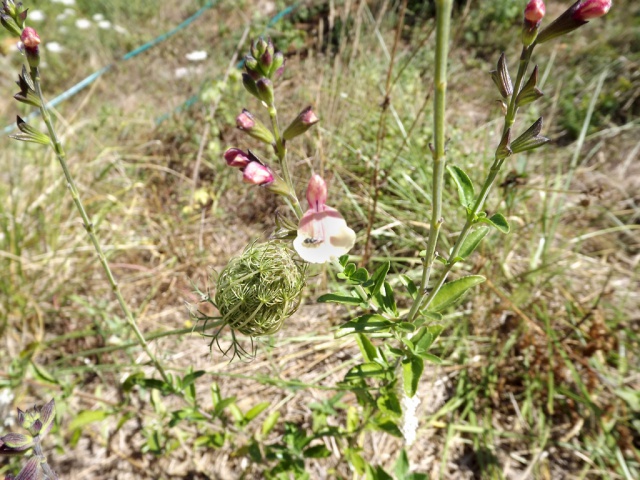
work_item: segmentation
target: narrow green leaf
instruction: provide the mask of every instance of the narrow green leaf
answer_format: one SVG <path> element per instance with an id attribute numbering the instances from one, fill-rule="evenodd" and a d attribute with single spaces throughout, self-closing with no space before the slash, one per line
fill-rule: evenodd
<path id="1" fill-rule="evenodd" d="M 445 284 L 435 296 L 428 307 L 428 310 L 437 312 L 443 310 L 451 305 L 461 298 L 464 293 L 469 289 L 485 281 L 485 277 L 480 275 L 470 275 Z"/>
<path id="2" fill-rule="evenodd" d="M 469 234 L 463 243 L 460 250 L 459 255 L 462 259 L 469 257 L 475 250 L 490 230 L 490 227 L 482 226 L 476 229 Z"/>
<path id="3" fill-rule="evenodd" d="M 396 437 L 401 438 L 404 436 L 398 427 L 392 420 L 384 420 L 372 421 L 377 429 L 385 432 Z"/>
<path id="4" fill-rule="evenodd" d="M 245 415 L 245 419 L 247 422 L 252 420 L 255 418 L 266 409 L 270 406 L 270 402 L 266 401 L 258 404 L 251 408 Z"/>
<path id="5" fill-rule="evenodd" d="M 384 367 L 377 363 L 372 362 L 368 362 L 363 364 L 357 365 L 351 368 L 347 373 L 344 380 L 347 381 L 359 380 L 364 378 L 377 377 L 385 376 L 386 370 Z"/>
<path id="6" fill-rule="evenodd" d="M 319 297 L 317 301 L 320 303 L 336 303 L 350 305 L 359 305 L 363 301 L 360 299 L 355 297 L 333 294 L 326 294 Z"/>
<path id="7" fill-rule="evenodd" d="M 407 475 L 409 474 L 410 470 L 410 465 L 407 453 L 404 449 L 402 449 L 395 464 L 394 468 L 394 472 L 398 480 L 404 480 Z"/>
<path id="8" fill-rule="evenodd" d="M 368 362 L 372 362 L 377 356 L 377 350 L 370 340 L 366 336 L 362 334 L 357 334 L 356 339 L 364 359 Z"/>
<path id="9" fill-rule="evenodd" d="M 390 268 L 390 262 L 387 261 L 383 263 L 377 268 L 372 277 L 374 284 L 373 288 L 370 292 L 372 296 L 377 294 L 380 290 L 384 284 L 387 275 Z"/>
<path id="10" fill-rule="evenodd" d="M 382 395 L 377 399 L 377 405 L 380 410 L 384 413 L 390 416 L 395 417 L 400 417 L 402 414 L 402 409 L 399 400 L 397 396 L 394 392 L 390 391 Z"/>
<path id="11" fill-rule="evenodd" d="M 111 413 L 105 410 L 86 410 L 78 413 L 70 422 L 68 426 L 69 429 L 72 430 L 78 429 L 86 425 L 96 422 L 101 421 L 108 417 Z"/>
<path id="12" fill-rule="evenodd" d="M 280 412 L 276 410 L 269 414 L 265 420 L 262 425 L 261 431 L 263 436 L 267 435 L 275 426 L 280 416 Z"/>
<path id="13" fill-rule="evenodd" d="M 402 283 L 407 289 L 408 292 L 414 300 L 417 296 L 418 292 L 418 288 L 413 280 L 412 280 L 407 276 L 403 274 L 399 277 Z"/>
<path id="14" fill-rule="evenodd" d="M 504 216 L 499 213 L 497 213 L 489 218 L 485 217 L 479 217 L 478 221 L 489 224 L 497 229 L 501 232 L 505 234 L 509 233 L 510 229 L 510 225 Z"/>
<path id="15" fill-rule="evenodd" d="M 323 443 L 318 445 L 312 446 L 304 450 L 303 455 L 306 458 L 326 458 L 331 456 L 331 451 L 327 449 L 327 448 Z"/>
<path id="16" fill-rule="evenodd" d="M 442 359 L 439 357 L 430 353 L 422 351 L 419 351 L 415 353 L 421 358 L 430 362 L 438 365 L 442 364 Z"/>
<path id="17" fill-rule="evenodd" d="M 403 382 L 405 394 L 409 397 L 413 397 L 417 391 L 418 386 L 424 367 L 424 362 L 420 357 L 414 356 L 410 356 L 402 360 L 403 374 Z"/>
<path id="18" fill-rule="evenodd" d="M 368 314 L 359 317 L 342 325 L 336 335 L 336 339 L 354 333 L 370 333 L 388 331 L 393 324 L 394 323 L 380 315 L 374 314 Z"/>
<path id="19" fill-rule="evenodd" d="M 466 207 L 474 203 L 475 195 L 474 188 L 472 182 L 466 173 L 461 169 L 453 165 L 449 165 L 447 168 L 458 189 L 459 199 L 461 206 Z"/>
<path id="20" fill-rule="evenodd" d="M 185 388 L 194 383 L 196 379 L 204 375 L 205 371 L 201 370 L 186 374 L 182 381 L 183 388 Z"/>
<path id="21" fill-rule="evenodd" d="M 381 466 L 374 467 L 370 465 L 367 465 L 366 480 L 394 480 Z"/>

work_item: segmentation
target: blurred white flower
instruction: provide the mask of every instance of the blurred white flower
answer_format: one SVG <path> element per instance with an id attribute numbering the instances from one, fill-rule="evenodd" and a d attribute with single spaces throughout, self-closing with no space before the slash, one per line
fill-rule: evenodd
<path id="1" fill-rule="evenodd" d="M 98 27 L 102 29 L 110 29 L 112 25 L 110 21 L 106 20 L 102 20 L 98 22 Z"/>
<path id="2" fill-rule="evenodd" d="M 114 30 L 118 33 L 122 34 L 126 34 L 128 33 L 127 29 L 119 25 L 115 25 L 114 28 Z"/>
<path id="3" fill-rule="evenodd" d="M 406 445 L 410 446 L 415 442 L 417 430 L 419 425 L 417 416 L 416 415 L 417 408 L 420 403 L 420 400 L 416 394 L 410 398 L 404 394 L 402 400 L 403 424 L 401 430 L 405 439 Z"/>
<path id="4" fill-rule="evenodd" d="M 54 3 L 58 3 L 69 6 L 74 5 L 75 5 L 75 0 L 50 0 Z"/>
<path id="5" fill-rule="evenodd" d="M 189 68 L 185 67 L 180 67 L 175 69 L 175 77 L 178 78 L 182 78 L 186 77 L 189 73 Z"/>
<path id="6" fill-rule="evenodd" d="M 95 22 L 99 22 L 103 20 L 104 20 L 104 15 L 97 13 L 98 14 L 94 14 L 92 18 Z"/>
<path id="7" fill-rule="evenodd" d="M 202 61 L 206 59 L 207 57 L 207 52 L 202 50 L 197 50 L 199 51 L 194 51 L 189 53 L 185 55 L 186 59 L 190 61 Z"/>
<path id="8" fill-rule="evenodd" d="M 76 20 L 75 24 L 78 29 L 82 29 L 82 30 L 90 28 L 92 24 L 90 20 L 82 18 Z"/>
<path id="9" fill-rule="evenodd" d="M 58 53 L 62 51 L 63 47 L 57 42 L 49 42 L 45 44 L 45 46 L 46 50 L 54 53 Z"/>
<path id="10" fill-rule="evenodd" d="M 28 20 L 39 22 L 43 21 L 46 18 L 44 12 L 40 10 L 33 10 L 28 12 Z"/>

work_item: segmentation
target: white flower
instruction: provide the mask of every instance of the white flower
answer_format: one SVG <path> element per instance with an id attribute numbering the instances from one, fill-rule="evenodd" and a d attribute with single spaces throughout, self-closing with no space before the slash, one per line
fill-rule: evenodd
<path id="1" fill-rule="evenodd" d="M 114 28 L 115 31 L 120 34 L 126 34 L 128 33 L 127 29 L 119 25 L 115 25 Z"/>
<path id="2" fill-rule="evenodd" d="M 348 253 L 355 243 L 356 233 L 347 226 L 346 222 L 340 213 L 335 209 L 326 205 L 327 191 L 325 181 L 318 175 L 313 175 L 307 190 L 307 198 L 310 207 L 300 220 L 296 238 L 293 243 L 294 248 L 302 259 L 310 263 L 324 263 Z"/>
<path id="3" fill-rule="evenodd" d="M 189 53 L 185 55 L 186 59 L 190 61 L 202 61 L 206 59 L 207 57 L 207 52 L 202 50 L 198 50 L 200 51 L 194 51 Z"/>
<path id="4" fill-rule="evenodd" d="M 95 22 L 99 22 L 103 20 L 104 20 L 104 15 L 100 14 L 101 13 L 97 13 L 92 16 L 92 17 Z"/>
<path id="5" fill-rule="evenodd" d="M 83 29 L 81 30 L 87 29 L 91 27 L 91 21 L 87 19 L 82 18 L 76 20 L 75 24 L 78 29 Z"/>
<path id="6" fill-rule="evenodd" d="M 409 446 L 415 442 L 417 430 L 419 425 L 417 416 L 416 415 L 417 408 L 420 403 L 420 400 L 416 394 L 410 398 L 405 394 L 402 399 L 403 423 L 401 430 L 405 439 L 406 444 Z"/>
<path id="7" fill-rule="evenodd" d="M 102 20 L 98 22 L 98 27 L 102 29 L 110 29 L 112 25 L 110 21 L 106 20 Z"/>
<path id="8" fill-rule="evenodd" d="M 28 20 L 36 22 L 40 22 L 44 20 L 45 19 L 45 15 L 43 11 L 39 10 L 33 10 L 28 12 Z"/>
<path id="9" fill-rule="evenodd" d="M 75 5 L 75 0 L 52 0 L 53 3 L 58 3 L 69 6 L 74 5 Z"/>
<path id="10" fill-rule="evenodd" d="M 57 42 L 49 42 L 45 44 L 46 51 L 47 50 L 54 53 L 58 53 L 62 51 L 63 47 Z"/>

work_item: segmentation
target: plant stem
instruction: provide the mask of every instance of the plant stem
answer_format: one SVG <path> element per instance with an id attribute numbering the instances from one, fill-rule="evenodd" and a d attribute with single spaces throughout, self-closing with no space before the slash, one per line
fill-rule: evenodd
<path id="1" fill-rule="evenodd" d="M 89 217 L 80 198 L 77 187 L 68 167 L 65 152 L 56 134 L 49 111 L 41 90 L 39 68 L 31 68 L 31 74 L 36 92 L 40 100 L 40 111 L 47 128 L 56 155 L 63 172 L 74 203 L 82 219 L 85 229 L 96 252 L 112 290 L 130 327 L 133 331 L 140 345 L 152 361 L 156 369 L 167 384 L 171 384 L 170 380 L 162 365 L 153 353 L 149 347 L 122 295 L 121 291 L 110 268 L 97 237 L 94 226 Z"/>
<path id="2" fill-rule="evenodd" d="M 436 48 L 435 71 L 434 122 L 434 141 L 435 145 L 432 150 L 433 162 L 432 206 L 429 235 L 425 257 L 423 261 L 423 269 L 419 293 L 411 308 L 408 317 L 408 321 L 414 320 L 427 293 L 428 285 L 433 265 L 439 232 L 443 222 L 441 214 L 442 210 L 442 199 L 443 181 L 446 161 L 445 142 L 445 118 L 447 79 L 447 67 L 452 0 L 436 0 Z"/>
<path id="3" fill-rule="evenodd" d="M 274 136 L 276 142 L 275 147 L 276 154 L 281 172 L 282 172 L 283 178 L 291 193 L 287 198 L 287 202 L 294 212 L 299 220 L 302 216 L 303 212 L 298 199 L 295 193 L 295 189 L 291 177 L 286 160 L 286 148 L 284 140 L 281 135 L 278 123 L 277 112 L 275 105 L 270 105 L 268 109 Z"/>
<path id="4" fill-rule="evenodd" d="M 456 262 L 452 261 L 458 256 L 459 252 L 484 204 L 489 193 L 505 160 L 496 156 L 493 162 L 488 175 L 479 193 L 463 227 L 448 257 L 447 265 L 428 295 L 424 296 L 423 291 L 414 304 L 420 305 L 414 310 L 413 307 L 407 320 L 412 321 L 420 308 L 426 308 L 430 303 L 445 282 L 449 274 Z M 523 47 L 522 51 L 516 80 L 508 106 L 503 128 L 503 137 L 512 126 L 513 126 L 517 112 L 516 97 L 519 92 L 521 87 L 530 62 L 532 52 L 535 44 L 528 47 Z"/>
<path id="5" fill-rule="evenodd" d="M 42 449 L 41 442 L 40 443 L 41 438 L 38 434 L 34 438 L 34 442 L 33 447 L 34 453 L 38 458 L 41 467 L 48 480 L 58 480 L 59 478 L 49 465 L 45 456 Z"/>

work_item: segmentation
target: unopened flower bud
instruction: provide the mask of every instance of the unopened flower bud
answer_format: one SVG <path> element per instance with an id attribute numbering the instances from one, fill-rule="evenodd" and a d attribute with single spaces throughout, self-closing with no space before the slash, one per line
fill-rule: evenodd
<path id="1" fill-rule="evenodd" d="M 256 82 L 256 86 L 260 96 L 260 99 L 268 106 L 272 106 L 274 103 L 274 93 L 272 81 L 266 78 L 261 78 Z"/>
<path id="2" fill-rule="evenodd" d="M 20 37 L 23 44 L 26 48 L 35 48 L 39 45 L 41 41 L 39 36 L 36 31 L 36 30 L 31 27 L 26 27 L 22 32 Z"/>
<path id="3" fill-rule="evenodd" d="M 327 196 L 327 186 L 325 181 L 319 174 L 314 174 L 311 178 L 308 185 L 306 196 L 309 206 L 309 208 L 318 211 L 326 204 Z"/>
<path id="4" fill-rule="evenodd" d="M 268 45 L 264 38 L 263 37 L 259 37 L 258 39 L 253 41 L 251 50 L 254 57 L 256 58 L 260 58 L 264 53 L 267 49 Z"/>
<path id="5" fill-rule="evenodd" d="M 524 14 L 524 18 L 528 21 L 532 23 L 539 23 L 543 18 L 546 12 L 546 8 L 543 0 L 530 0 L 525 9 Z"/>
<path id="6" fill-rule="evenodd" d="M 21 30 L 14 19 L 10 15 L 6 14 L 2 14 L 0 17 L 0 21 L 3 27 L 13 35 L 17 37 L 21 36 Z"/>
<path id="7" fill-rule="evenodd" d="M 228 166 L 239 168 L 243 168 L 247 166 L 251 161 L 247 153 L 239 149 L 235 148 L 229 148 L 224 154 L 224 158 Z"/>
<path id="8" fill-rule="evenodd" d="M 554 21 L 539 33 L 537 39 L 537 43 L 543 43 L 555 38 L 566 34 L 580 27 L 588 22 L 588 20 L 605 15 L 609 10 L 611 6 L 611 0 L 578 0 Z"/>
<path id="9" fill-rule="evenodd" d="M 264 186 L 271 184 L 274 180 L 273 174 L 269 168 L 256 161 L 252 161 L 243 170 L 243 181 L 250 184 Z"/>
<path id="10" fill-rule="evenodd" d="M 314 113 L 311 106 L 309 106 L 302 111 L 292 122 L 283 133 L 283 138 L 286 140 L 290 140 L 304 133 L 315 124 L 319 121 L 318 117 Z"/>
<path id="11" fill-rule="evenodd" d="M 244 65 L 247 72 L 253 80 L 257 80 L 263 76 L 257 59 L 251 55 L 247 55 L 244 60 Z"/>
<path id="12" fill-rule="evenodd" d="M 255 80 L 248 74 L 247 73 L 243 73 L 242 75 L 242 79 L 243 85 L 248 92 L 255 97 L 259 99 L 260 99 L 260 96 L 258 91 L 257 88 Z"/>
<path id="13" fill-rule="evenodd" d="M 236 124 L 238 128 L 244 131 L 252 137 L 264 143 L 272 145 L 275 141 L 272 132 L 261 122 L 256 118 L 247 110 L 243 109 L 242 113 L 236 117 Z"/>
<path id="14" fill-rule="evenodd" d="M 281 76 L 284 70 L 284 63 L 285 61 L 284 54 L 279 51 L 274 54 L 273 61 L 271 65 L 269 73 L 269 77 L 272 78 L 275 76 Z"/>
<path id="15" fill-rule="evenodd" d="M 574 17 L 578 20 L 586 21 L 603 16 L 610 10 L 612 4 L 612 0 L 587 0 L 580 3 L 580 4 L 574 13 Z"/>

